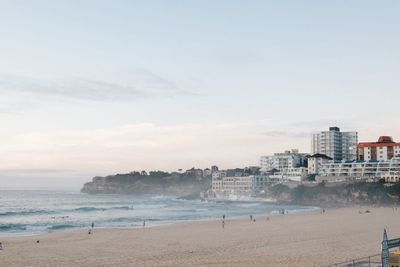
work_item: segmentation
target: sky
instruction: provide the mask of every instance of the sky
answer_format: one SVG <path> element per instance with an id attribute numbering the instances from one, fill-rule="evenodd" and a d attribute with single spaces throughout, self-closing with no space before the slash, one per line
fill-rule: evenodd
<path id="1" fill-rule="evenodd" d="M 0 146 L 0 187 L 79 187 L 94 176 L 129 172 L 133 170 L 174 170 L 195 167 L 205 168 L 215 164 L 223 168 L 258 165 L 260 156 L 295 148 L 309 153 L 311 133 L 337 126 L 346 131 L 359 131 L 359 141 L 376 141 L 380 135 L 389 135 L 400 142 L 399 107 L 396 99 L 400 99 L 400 1 L 372 1 L 236 1 L 232 0 L 146 1 L 97 0 L 37 1 L 0 0 Z"/>

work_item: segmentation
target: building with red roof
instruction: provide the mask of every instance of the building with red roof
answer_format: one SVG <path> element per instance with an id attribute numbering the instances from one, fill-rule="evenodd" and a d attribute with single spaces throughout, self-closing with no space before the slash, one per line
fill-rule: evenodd
<path id="1" fill-rule="evenodd" d="M 367 161 L 372 160 L 379 160 L 377 161 L 385 160 L 389 160 L 396 156 L 400 156 L 400 143 L 394 142 L 392 137 L 388 136 L 380 136 L 377 142 L 360 142 L 358 145 L 358 156 L 359 160 L 363 160 Z"/>

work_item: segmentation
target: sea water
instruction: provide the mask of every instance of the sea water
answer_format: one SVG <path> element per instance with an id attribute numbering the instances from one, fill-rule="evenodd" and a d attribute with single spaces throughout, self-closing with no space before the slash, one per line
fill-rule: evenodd
<path id="1" fill-rule="evenodd" d="M 221 219 L 224 214 L 227 219 L 253 215 L 257 218 L 257 215 L 278 213 L 279 209 L 284 209 L 289 213 L 315 210 L 315 207 L 290 206 L 277 205 L 260 201 L 254 202 L 249 201 L 243 202 L 225 202 L 190 200 L 184 200 L 173 196 L 153 195 L 127 195 L 101 194 L 93 195 L 80 193 L 76 191 L 23 190 L 0 190 L 0 236 L 19 235 L 31 235 L 76 228 L 89 228 L 93 222 L 95 227 L 108 228 L 141 227 L 145 219 L 147 226 L 151 226 L 197 220 Z"/>

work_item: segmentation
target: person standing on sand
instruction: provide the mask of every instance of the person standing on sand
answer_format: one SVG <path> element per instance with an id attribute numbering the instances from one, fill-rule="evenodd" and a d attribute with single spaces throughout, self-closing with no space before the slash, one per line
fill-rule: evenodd
<path id="1" fill-rule="evenodd" d="M 223 219 L 224 221 L 225 219 L 225 215 L 224 213 L 222 217 Z"/>
<path id="2" fill-rule="evenodd" d="M 253 220 L 253 216 L 252 215 L 248 216 L 250 217 L 250 222 L 254 221 Z"/>
<path id="3" fill-rule="evenodd" d="M 94 222 L 92 222 L 91 227 L 93 230 L 94 228 Z"/>
<path id="4" fill-rule="evenodd" d="M 0 244 L 0 250 L 3 250 L 3 246 L 1 241 Z"/>
<path id="5" fill-rule="evenodd" d="M 225 220 L 223 220 L 222 223 L 222 228 L 224 229 L 225 224 Z"/>
<path id="6" fill-rule="evenodd" d="M 143 228 L 145 228 L 145 219 L 143 222 Z"/>

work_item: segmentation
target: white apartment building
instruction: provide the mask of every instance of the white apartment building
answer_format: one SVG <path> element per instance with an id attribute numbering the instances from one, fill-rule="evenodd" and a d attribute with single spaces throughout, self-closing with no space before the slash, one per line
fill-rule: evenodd
<path id="1" fill-rule="evenodd" d="M 228 176 L 221 179 L 216 179 L 212 181 L 211 195 L 222 197 L 230 195 L 243 196 L 251 196 L 260 191 L 264 189 L 268 180 L 268 176 L 256 175 L 251 175 L 249 176 Z"/>
<path id="2" fill-rule="evenodd" d="M 324 154 L 330 157 L 335 160 L 356 160 L 357 156 L 358 132 L 340 132 L 340 129 L 337 127 L 330 127 L 328 131 L 321 131 L 323 132 L 313 134 L 312 139 L 312 154 Z"/>
<path id="3" fill-rule="evenodd" d="M 273 156 L 261 156 L 260 159 L 260 167 L 261 167 L 260 171 L 262 172 L 266 172 L 271 170 L 274 169 L 273 160 Z"/>
<path id="4" fill-rule="evenodd" d="M 217 191 L 223 190 L 223 184 L 222 179 L 213 179 L 212 182 L 212 190 Z"/>
<path id="5" fill-rule="evenodd" d="M 229 191 L 232 193 L 234 193 L 247 192 L 252 190 L 252 181 L 249 176 L 245 176 L 237 177 L 239 176 L 235 176 L 233 177 L 226 177 L 222 179 L 223 185 L 223 190 Z"/>
<path id="6" fill-rule="evenodd" d="M 263 172 L 267 172 L 272 170 L 275 169 L 281 172 L 282 172 L 286 169 L 291 168 L 295 168 L 299 167 L 305 163 L 306 158 L 307 154 L 303 153 L 299 153 L 298 149 L 293 149 L 290 151 L 286 151 L 282 153 L 276 153 L 272 156 L 262 156 L 260 159 L 260 167 L 261 167 L 260 171 Z"/>
<path id="7" fill-rule="evenodd" d="M 393 157 L 392 159 L 388 160 L 377 161 L 373 160 L 369 161 L 353 161 L 331 162 L 326 164 L 322 164 L 317 180 L 324 180 L 324 177 L 330 177 L 330 180 L 336 180 L 359 179 L 383 179 L 390 176 L 397 175 L 400 173 L 400 157 Z"/>
<path id="8" fill-rule="evenodd" d="M 308 157 L 308 174 L 318 174 L 320 170 L 322 165 L 328 163 L 333 159 L 323 154 L 315 154 Z"/>
<path id="9" fill-rule="evenodd" d="M 216 171 L 212 172 L 212 180 L 216 180 L 221 179 L 225 177 L 226 177 L 226 171 Z"/>
<path id="10" fill-rule="evenodd" d="M 308 174 L 307 169 L 306 167 L 298 167 L 296 168 L 288 168 L 269 176 L 271 179 L 275 179 L 287 181 L 294 181 L 299 182 L 303 180 L 307 175 Z"/>

